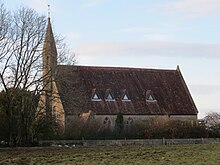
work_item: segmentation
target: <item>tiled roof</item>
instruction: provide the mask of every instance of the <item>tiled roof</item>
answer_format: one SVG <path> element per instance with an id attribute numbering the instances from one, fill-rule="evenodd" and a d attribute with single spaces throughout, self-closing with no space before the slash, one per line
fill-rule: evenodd
<path id="1" fill-rule="evenodd" d="M 90 111 L 96 114 L 117 114 L 120 110 L 123 114 L 138 115 L 156 115 L 154 114 L 163 115 L 196 115 L 198 112 L 179 69 L 175 70 L 150 69 L 134 68 L 108 67 L 77 66 L 58 65 L 57 70 L 57 74 L 56 78 L 58 89 L 66 114 L 77 114 Z M 105 99 L 110 94 L 113 100 Z M 93 100 L 92 98 L 96 93 L 97 100 Z M 148 100 L 150 96 L 151 101 L 146 101 Z M 125 100 L 125 94 L 127 98 Z"/>

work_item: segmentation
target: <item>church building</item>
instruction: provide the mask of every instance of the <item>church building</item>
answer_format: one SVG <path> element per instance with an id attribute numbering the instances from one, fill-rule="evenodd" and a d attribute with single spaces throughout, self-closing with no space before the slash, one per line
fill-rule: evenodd
<path id="1" fill-rule="evenodd" d="M 57 65 L 57 54 L 56 45 L 53 34 L 50 19 L 49 17 L 47 28 L 45 41 L 43 51 L 43 71 L 45 91 L 45 97 L 44 102 L 50 111 L 48 113 L 54 115 L 62 127 L 65 127 L 71 124 L 71 121 L 81 118 L 85 122 L 90 118 L 99 123 L 100 127 L 105 127 L 114 128 L 117 114 L 119 113 L 123 114 L 124 122 L 128 124 L 135 123 L 136 121 L 145 120 L 159 116 L 171 119 L 191 121 L 197 121 L 197 116 L 198 112 L 188 88 L 181 73 L 179 66 L 174 70 L 166 69 L 130 68 L 124 67 L 99 67 L 89 66 L 67 65 Z"/>

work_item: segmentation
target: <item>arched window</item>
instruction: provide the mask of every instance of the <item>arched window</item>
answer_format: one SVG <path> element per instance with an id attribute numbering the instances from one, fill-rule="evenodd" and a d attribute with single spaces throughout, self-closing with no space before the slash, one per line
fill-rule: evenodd
<path id="1" fill-rule="evenodd" d="M 133 119 L 130 117 L 129 117 L 126 123 L 128 126 L 129 126 L 133 124 Z"/>
<path id="2" fill-rule="evenodd" d="M 111 124 L 111 121 L 109 117 L 105 117 L 103 121 L 103 124 L 105 128 L 110 128 Z"/>

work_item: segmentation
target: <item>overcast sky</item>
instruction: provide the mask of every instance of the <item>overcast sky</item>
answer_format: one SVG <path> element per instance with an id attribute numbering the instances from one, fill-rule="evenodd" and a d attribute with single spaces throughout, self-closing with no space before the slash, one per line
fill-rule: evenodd
<path id="1" fill-rule="evenodd" d="M 51 16 L 54 33 L 65 35 L 66 41 L 70 49 L 76 53 L 79 65 L 116 66 L 156 68 L 176 69 L 176 65 L 180 65 L 180 68 L 193 97 L 196 105 L 199 111 L 199 118 L 203 117 L 209 112 L 220 112 L 220 29 L 220 0 L 8 0 L 3 1 L 8 9 L 15 9 L 21 6 L 25 6 L 33 8 L 40 13 L 47 15 L 47 4 L 51 5 Z"/>

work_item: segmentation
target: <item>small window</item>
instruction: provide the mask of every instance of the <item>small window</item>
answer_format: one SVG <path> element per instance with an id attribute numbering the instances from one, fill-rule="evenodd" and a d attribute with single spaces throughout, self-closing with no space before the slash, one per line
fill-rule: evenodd
<path id="1" fill-rule="evenodd" d="M 150 94 L 150 96 L 149 94 L 146 98 L 146 102 L 156 102 L 157 100 L 153 97 L 154 96 Z"/>
<path id="2" fill-rule="evenodd" d="M 130 117 L 129 117 L 126 123 L 128 125 L 132 125 L 133 123 L 133 119 Z"/>
<path id="3" fill-rule="evenodd" d="M 122 101 L 131 101 L 126 94 L 122 97 Z"/>
<path id="4" fill-rule="evenodd" d="M 92 97 L 91 96 L 91 101 L 102 101 L 102 100 L 99 96 L 97 92 L 98 91 L 94 91 Z"/>
<path id="5" fill-rule="evenodd" d="M 95 94 L 94 95 L 91 100 L 94 101 L 101 101 L 101 99 L 97 96 L 99 95 Z"/>
<path id="6" fill-rule="evenodd" d="M 115 100 L 110 93 L 109 93 L 105 100 L 108 101 L 115 101 Z"/>
<path id="7" fill-rule="evenodd" d="M 49 64 L 49 56 L 47 56 L 46 62 L 47 68 Z"/>
<path id="8" fill-rule="evenodd" d="M 106 90 L 105 99 L 107 101 L 115 101 L 115 100 L 110 89 L 108 89 Z"/>
<path id="9" fill-rule="evenodd" d="M 99 99 L 99 98 L 96 93 L 93 98 L 94 99 Z"/>
<path id="10" fill-rule="evenodd" d="M 107 117 L 106 116 L 103 122 L 103 126 L 104 124 L 105 128 L 110 128 L 111 122 L 109 118 Z"/>
<path id="11" fill-rule="evenodd" d="M 112 100 L 113 99 L 111 95 L 112 94 L 109 94 L 106 99 Z"/>
<path id="12" fill-rule="evenodd" d="M 126 89 L 122 89 L 124 90 L 121 90 L 121 95 L 122 97 L 121 96 L 122 101 L 131 101 L 131 100 Z"/>

